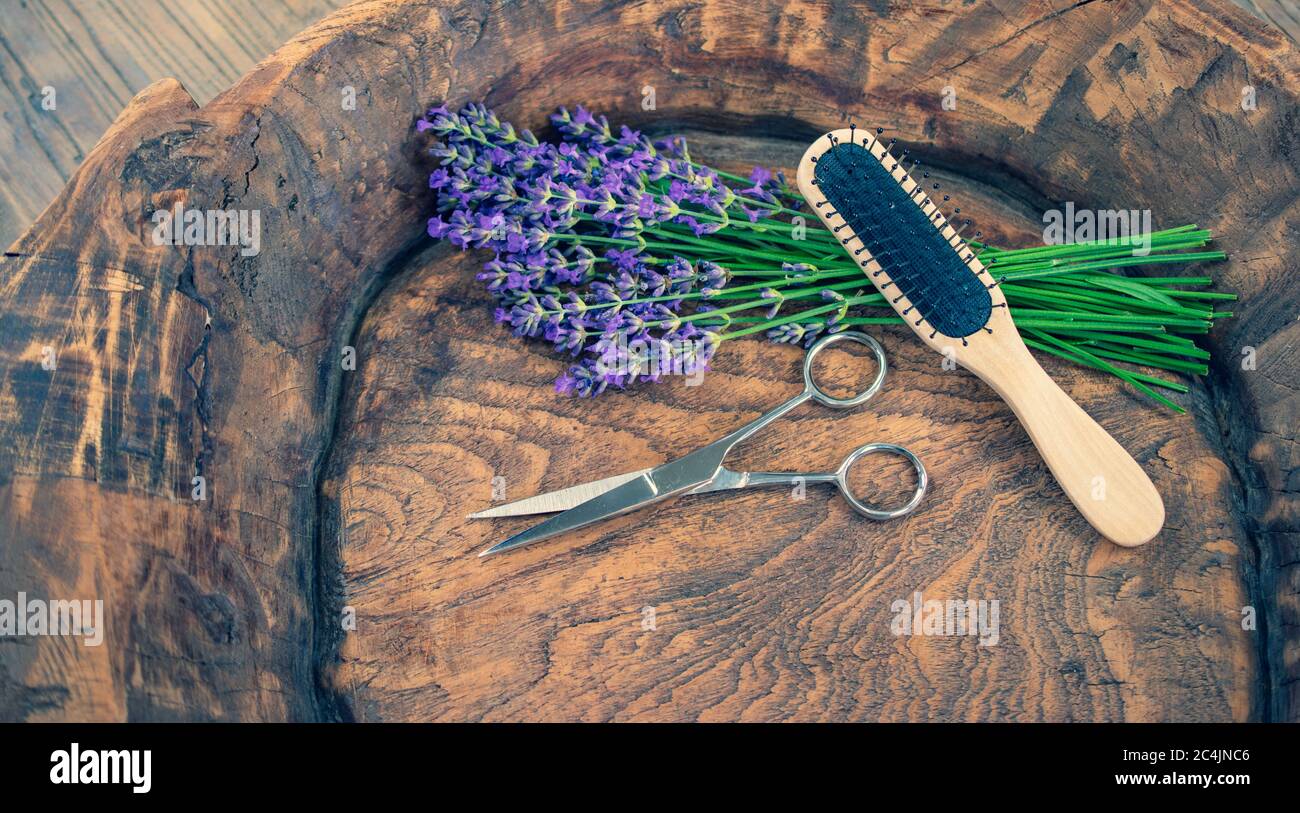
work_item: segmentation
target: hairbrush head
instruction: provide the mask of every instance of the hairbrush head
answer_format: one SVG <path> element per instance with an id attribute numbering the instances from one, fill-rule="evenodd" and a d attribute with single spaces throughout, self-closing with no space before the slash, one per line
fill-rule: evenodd
<path id="1" fill-rule="evenodd" d="M 826 135 L 809 148 L 799 169 L 799 185 L 814 208 L 897 311 L 919 335 L 937 346 L 941 336 L 967 343 L 966 337 L 993 330 L 996 309 L 1005 309 L 1005 299 L 976 256 L 919 184 L 879 139 L 855 127 Z"/>

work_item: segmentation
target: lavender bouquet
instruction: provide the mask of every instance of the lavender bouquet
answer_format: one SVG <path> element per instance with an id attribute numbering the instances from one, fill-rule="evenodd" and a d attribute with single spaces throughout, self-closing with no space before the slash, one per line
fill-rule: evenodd
<path id="1" fill-rule="evenodd" d="M 723 342 L 761 332 L 775 342 L 805 343 L 852 326 L 902 323 L 829 231 L 803 209 L 804 202 L 779 173 L 757 166 L 747 179 L 694 162 L 682 137 L 653 140 L 625 126 L 615 132 L 606 119 L 579 107 L 552 115 L 559 143 L 542 142 L 473 102 L 458 112 L 433 107 L 416 125 L 441 140 L 431 151 L 442 165 L 429 176 L 440 213 L 428 221 L 428 234 L 464 249 L 484 249 L 492 255 L 478 275 L 497 301 L 496 318 L 522 337 L 541 339 L 574 360 L 556 382 L 557 392 L 588 397 L 638 381 L 702 372 Z M 1209 354 L 1190 339 L 1230 313 L 1214 310 L 1213 301 L 1234 299 L 1235 295 L 1195 289 L 1210 285 L 1210 277 L 1125 276 L 1115 268 L 1224 259 L 1222 251 L 1205 250 L 1210 231 L 1185 226 L 1121 240 L 1008 249 L 970 241 L 1006 293 L 1013 317 L 1028 346 L 1112 374 L 1171 409 L 1184 411 L 1154 388 L 1186 392 L 1187 386 L 1131 367 L 1204 374 Z"/>

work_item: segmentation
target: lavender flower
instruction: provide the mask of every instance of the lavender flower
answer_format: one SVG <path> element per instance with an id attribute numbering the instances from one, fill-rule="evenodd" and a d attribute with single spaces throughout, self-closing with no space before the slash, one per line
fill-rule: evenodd
<path id="1" fill-rule="evenodd" d="M 456 113 L 443 106 L 431 108 L 415 127 L 442 140 L 429 151 L 441 164 L 429 176 L 429 187 L 437 193 L 439 214 L 427 221 L 428 234 L 463 249 L 482 249 L 493 253 L 477 276 L 496 299 L 496 318 L 519 336 L 544 340 L 576 362 L 557 379 L 556 391 L 587 397 L 640 380 L 656 380 L 666 373 L 692 374 L 706 368 L 720 341 L 716 328 L 730 323 L 730 315 L 701 307 L 701 303 L 722 291 L 732 275 L 723 264 L 704 258 L 698 240 L 726 229 L 733 211 L 755 224 L 763 212 L 754 202 L 776 202 L 778 183 L 769 171 L 756 169 L 745 201 L 712 170 L 691 162 L 683 139 L 655 143 L 630 127 L 615 131 L 606 119 L 582 108 L 560 109 L 551 119 L 562 140 L 558 143 L 541 142 L 528 130 L 516 130 L 482 105 L 471 103 Z"/>

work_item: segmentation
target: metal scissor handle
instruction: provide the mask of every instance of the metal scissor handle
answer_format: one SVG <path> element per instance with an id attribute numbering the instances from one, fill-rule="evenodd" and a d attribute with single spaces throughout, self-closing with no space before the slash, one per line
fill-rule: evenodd
<path id="1" fill-rule="evenodd" d="M 874 396 L 881 389 L 887 373 L 887 365 L 883 347 L 873 338 L 858 331 L 845 331 L 822 337 L 810 346 L 806 354 L 803 366 L 804 389 L 789 400 L 716 441 L 684 458 L 701 457 L 706 461 L 704 465 L 720 468 L 723 460 L 733 447 L 811 398 L 830 408 L 843 409 L 861 405 Z M 849 398 L 837 398 L 825 392 L 816 384 L 813 374 L 813 363 L 820 352 L 830 346 L 847 340 L 872 348 L 877 364 L 877 371 L 873 381 L 865 390 Z"/>
<path id="2" fill-rule="evenodd" d="M 928 475 L 921 460 L 907 448 L 889 443 L 870 443 L 856 449 L 845 458 L 837 470 L 823 473 L 764 472 L 735 473 L 725 469 L 727 477 L 692 493 L 707 493 L 711 491 L 764 486 L 784 486 L 799 481 L 806 483 L 831 483 L 836 485 L 841 495 L 856 512 L 871 519 L 881 521 L 896 519 L 914 511 L 923 499 L 928 489 Z M 880 507 L 866 502 L 855 495 L 848 482 L 848 473 L 858 460 L 873 453 L 887 453 L 901 456 L 911 464 L 917 476 L 917 486 L 908 501 L 901 506 L 890 508 Z"/>
<path id="3" fill-rule="evenodd" d="M 921 460 L 907 448 L 889 443 L 872 443 L 859 447 L 847 456 L 836 471 L 819 478 L 834 482 L 843 497 L 858 514 L 877 520 L 889 520 L 904 516 L 912 512 L 922 502 L 928 487 L 928 475 Z M 884 349 L 877 340 L 866 334 L 855 331 L 846 331 L 822 337 L 809 348 L 803 364 L 804 396 L 809 397 L 828 407 L 842 409 L 858 406 L 871 399 L 882 388 L 888 368 Z M 889 453 L 901 456 L 910 462 L 917 475 L 917 486 L 911 498 L 904 505 L 894 508 L 881 508 L 861 500 L 852 492 L 847 479 L 848 472 L 859 459 L 872 453 Z M 873 381 L 865 390 L 848 398 L 838 398 L 827 393 L 817 385 L 813 372 L 813 365 L 818 354 L 827 347 L 842 341 L 850 341 L 870 347 L 875 357 L 877 371 Z"/>
<path id="4" fill-rule="evenodd" d="M 881 389 L 887 373 L 887 364 L 884 349 L 872 336 L 856 331 L 847 331 L 827 335 L 816 341 L 808 350 L 803 364 L 804 398 L 811 397 L 820 403 L 831 408 L 844 409 L 861 405 L 872 398 Z M 873 352 L 877 367 L 877 371 L 873 381 L 867 389 L 849 398 L 837 398 L 827 393 L 817 385 L 813 372 L 813 364 L 818 354 L 829 346 L 844 341 L 849 341 L 868 346 Z"/>
<path id="5" fill-rule="evenodd" d="M 878 521 L 895 519 L 911 513 L 922 502 L 928 487 L 928 475 L 922 462 L 915 454 L 905 447 L 888 443 L 872 443 L 860 447 L 848 455 L 834 474 L 836 484 L 843 497 L 859 514 Z M 904 505 L 894 508 L 881 508 L 862 501 L 852 492 L 847 479 L 848 472 L 859 459 L 873 453 L 891 453 L 902 457 L 910 462 L 917 476 L 917 485 L 911 498 Z"/>

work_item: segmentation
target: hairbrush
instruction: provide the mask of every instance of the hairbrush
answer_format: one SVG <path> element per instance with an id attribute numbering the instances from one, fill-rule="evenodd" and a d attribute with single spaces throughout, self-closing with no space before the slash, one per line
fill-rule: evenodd
<path id="1" fill-rule="evenodd" d="M 1012 409 L 1064 491 L 1087 520 L 1104 537 L 1122 546 L 1138 546 L 1152 539 L 1162 527 L 1165 509 L 1157 491 L 1139 464 L 1046 374 L 1029 352 L 1011 318 L 1003 292 L 958 231 L 953 228 L 924 188 L 878 136 L 852 125 L 819 138 L 805 153 L 798 168 L 797 183 L 806 200 L 906 323 L 930 348 L 946 354 L 992 387 Z"/>

